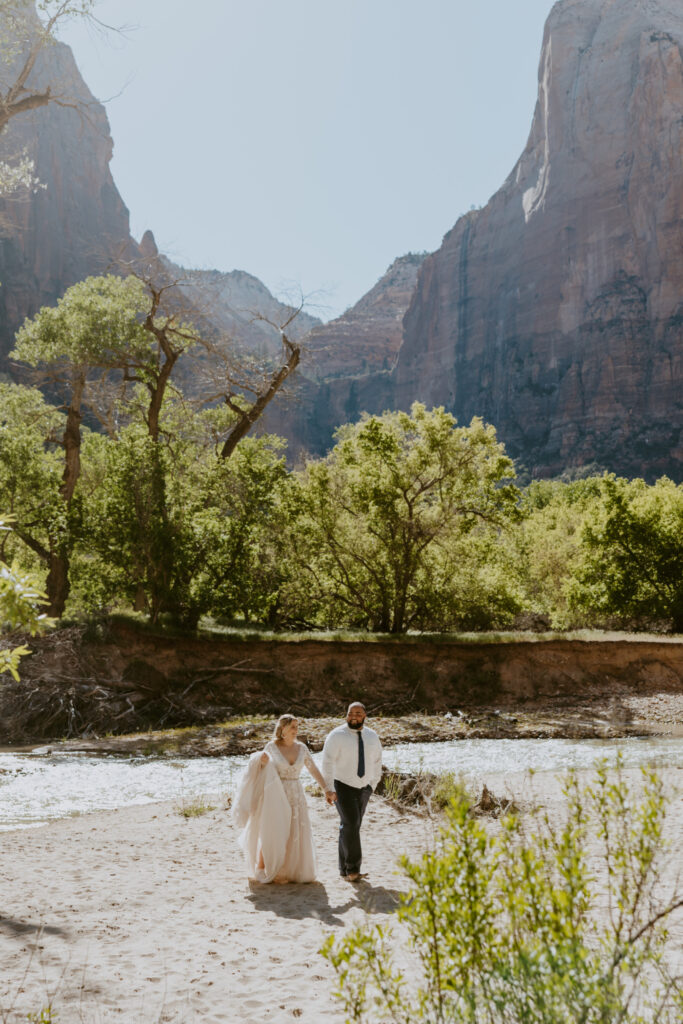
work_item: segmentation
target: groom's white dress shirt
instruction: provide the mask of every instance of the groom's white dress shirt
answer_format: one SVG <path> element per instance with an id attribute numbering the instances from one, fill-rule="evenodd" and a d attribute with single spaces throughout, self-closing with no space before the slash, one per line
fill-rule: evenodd
<path id="1" fill-rule="evenodd" d="M 334 779 L 353 787 L 360 788 L 369 785 L 374 790 L 380 781 L 382 772 L 382 748 L 378 735 L 366 725 L 360 730 L 353 730 L 345 723 L 331 731 L 326 738 L 323 749 L 322 760 L 322 772 L 327 790 L 334 790 Z M 365 771 L 363 776 L 358 776 L 358 739 L 359 731 L 362 736 L 364 749 Z"/>

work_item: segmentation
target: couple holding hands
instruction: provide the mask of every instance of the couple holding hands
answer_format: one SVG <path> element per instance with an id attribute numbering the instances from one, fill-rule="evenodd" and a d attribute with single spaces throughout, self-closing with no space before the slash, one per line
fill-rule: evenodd
<path id="1" fill-rule="evenodd" d="M 233 807 L 233 820 L 242 830 L 239 841 L 246 858 L 249 877 L 263 883 L 312 882 L 316 877 L 316 858 L 307 804 L 300 776 L 305 766 L 325 793 L 328 804 L 334 804 L 339 814 L 339 872 L 344 879 L 355 883 L 361 879 L 361 857 L 360 827 L 370 797 L 380 780 L 382 769 L 382 748 L 377 734 L 365 725 L 366 711 L 362 704 L 355 702 L 348 707 L 345 723 L 327 734 L 323 750 L 321 774 L 306 746 L 297 739 L 298 719 L 288 713 L 279 718 L 272 738 L 263 751 L 253 754 L 239 781 Z"/>

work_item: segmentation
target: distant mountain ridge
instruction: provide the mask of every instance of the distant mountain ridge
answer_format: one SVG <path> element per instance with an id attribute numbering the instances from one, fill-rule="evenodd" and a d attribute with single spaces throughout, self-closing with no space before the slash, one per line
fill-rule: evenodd
<path id="1" fill-rule="evenodd" d="M 301 371 L 304 376 L 317 380 L 356 375 L 379 370 L 390 370 L 394 364 L 403 338 L 402 321 L 415 289 L 419 270 L 427 254 L 408 253 L 394 261 L 377 283 L 353 306 L 342 315 L 327 323 L 312 329 L 306 339 L 306 357 Z"/>

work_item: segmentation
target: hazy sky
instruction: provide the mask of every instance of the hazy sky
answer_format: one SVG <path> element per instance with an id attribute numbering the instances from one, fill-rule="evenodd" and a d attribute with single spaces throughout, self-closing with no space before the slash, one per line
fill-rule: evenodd
<path id="1" fill-rule="evenodd" d="M 122 36 L 103 37 L 74 24 L 63 32 L 93 93 L 106 103 L 115 145 L 111 171 L 131 214 L 132 233 L 138 238 L 151 227 L 161 249 L 185 266 L 250 271 L 280 296 L 293 285 L 312 295 L 310 311 L 327 319 L 361 298 L 395 258 L 409 251 L 434 250 L 462 212 L 486 202 L 511 170 L 526 141 L 534 108 L 542 29 L 553 0 L 249 0 L 102 0 L 97 11 L 104 22 L 129 28 Z"/>

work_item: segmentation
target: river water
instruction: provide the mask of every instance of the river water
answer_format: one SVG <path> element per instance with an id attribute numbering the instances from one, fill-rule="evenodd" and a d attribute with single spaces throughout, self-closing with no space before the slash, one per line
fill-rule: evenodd
<path id="1" fill-rule="evenodd" d="M 247 757 L 178 759 L 165 757 L 97 757 L 73 754 L 0 753 L 0 830 L 41 826 L 50 820 L 94 811 L 167 800 L 180 802 L 204 794 L 229 793 Z M 683 768 L 683 738 L 646 738 L 614 740 L 513 740 L 477 739 L 435 743 L 402 744 L 384 750 L 384 764 L 394 770 L 452 771 L 471 778 L 486 772 L 562 771 L 571 768 L 589 768 L 601 757 L 613 763 L 619 750 L 628 768 L 650 763 Z"/>

